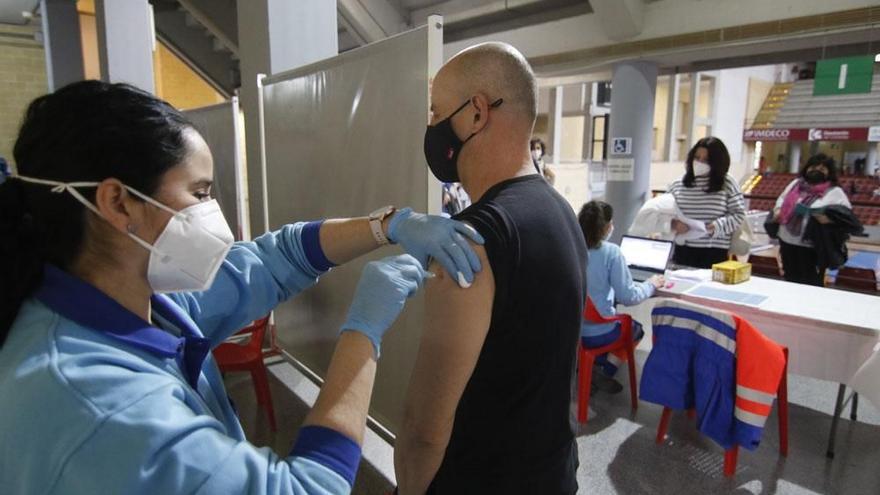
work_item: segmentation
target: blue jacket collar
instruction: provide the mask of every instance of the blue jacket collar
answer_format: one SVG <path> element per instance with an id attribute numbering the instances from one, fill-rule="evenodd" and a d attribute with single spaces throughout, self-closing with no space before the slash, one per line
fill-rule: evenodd
<path id="1" fill-rule="evenodd" d="M 46 264 L 42 286 L 37 290 L 35 297 L 60 315 L 80 325 L 105 334 L 115 339 L 162 357 L 176 357 L 182 360 L 184 370 L 191 385 L 195 386 L 204 360 L 210 349 L 209 341 L 203 338 L 182 310 L 165 295 L 154 295 L 151 300 L 153 310 L 181 330 L 183 336 L 178 338 L 148 323 L 93 286 L 70 274 L 52 265 Z"/>

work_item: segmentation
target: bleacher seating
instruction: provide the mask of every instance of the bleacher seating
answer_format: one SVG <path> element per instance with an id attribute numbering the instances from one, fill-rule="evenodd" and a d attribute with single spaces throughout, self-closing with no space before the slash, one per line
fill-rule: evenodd
<path id="1" fill-rule="evenodd" d="M 863 225 L 872 226 L 880 225 L 880 208 L 876 207 L 854 205 L 853 210 L 856 216 Z"/>
<path id="2" fill-rule="evenodd" d="M 835 286 L 846 290 L 851 290 L 873 294 L 878 293 L 876 274 L 873 269 L 857 268 L 844 266 L 840 269 L 836 277 Z"/>
<path id="3" fill-rule="evenodd" d="M 776 258 L 777 257 L 756 255 L 752 254 L 749 258 L 749 261 L 752 265 L 752 274 L 767 278 L 782 279 L 778 262 Z"/>
<path id="4" fill-rule="evenodd" d="M 754 187 L 748 194 L 752 196 L 763 198 L 777 198 L 788 184 L 795 178 L 796 174 L 780 173 L 769 174 L 761 178 Z"/>
<path id="5" fill-rule="evenodd" d="M 772 210 L 775 204 L 776 199 L 751 197 L 747 199 L 747 210 L 770 211 Z"/>
<path id="6" fill-rule="evenodd" d="M 853 210 L 863 225 L 880 225 L 880 196 L 876 196 L 872 193 L 880 186 L 876 178 L 864 176 L 844 176 L 839 179 L 839 185 L 847 194 L 853 206 Z M 752 177 L 745 182 L 752 188 L 751 190 L 746 189 L 747 210 L 771 211 L 775 204 L 776 200 L 786 187 L 796 176 L 795 174 L 774 173 L 760 178 Z"/>
<path id="7" fill-rule="evenodd" d="M 807 128 L 818 127 L 816 123 L 821 122 L 823 127 L 867 127 L 875 124 L 880 118 L 880 100 L 877 96 L 880 92 L 880 74 L 874 73 L 871 92 L 867 93 L 814 96 L 814 80 L 801 80 L 794 83 L 777 115 L 773 124 L 773 128 Z"/>

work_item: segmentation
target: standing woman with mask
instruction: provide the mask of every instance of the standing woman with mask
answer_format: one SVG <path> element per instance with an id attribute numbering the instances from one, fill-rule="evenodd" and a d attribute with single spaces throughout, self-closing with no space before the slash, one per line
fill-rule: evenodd
<path id="1" fill-rule="evenodd" d="M 780 225 L 778 236 L 785 280 L 792 282 L 818 286 L 824 286 L 824 269 L 820 269 L 817 253 L 812 241 L 803 238 L 808 223 L 812 216 L 823 225 L 832 222 L 826 215 L 809 211 L 832 206 L 842 206 L 848 209 L 853 208 L 845 192 L 838 185 L 837 167 L 834 159 L 820 153 L 810 158 L 801 170 L 799 176 L 786 187 L 777 199 L 774 211 L 774 218 Z"/>
<path id="2" fill-rule="evenodd" d="M 677 264 L 698 268 L 709 268 L 714 264 L 727 260 L 732 236 L 742 224 L 745 218 L 745 207 L 742 193 L 736 181 L 728 173 L 730 165 L 730 156 L 722 141 L 714 137 L 707 137 L 698 141 L 689 152 L 686 161 L 686 172 L 683 178 L 673 183 L 667 191 L 673 195 L 679 208 L 686 217 L 704 222 L 707 233 L 702 237 L 685 241 L 685 245 L 676 245 L 674 260 Z M 686 224 L 677 220 L 672 220 L 672 228 L 675 233 L 682 234 L 687 233 L 689 228 Z"/>
<path id="3" fill-rule="evenodd" d="M 538 172 L 551 186 L 554 185 L 556 175 L 550 167 L 546 164 L 544 160 L 546 148 L 545 143 L 539 138 L 534 138 L 530 140 L 530 148 L 533 164 Z"/>
<path id="4" fill-rule="evenodd" d="M 83 81 L 37 99 L 28 107 L 14 151 L 18 174 L 0 185 L 0 392 L 0 485 L 6 493 L 124 494 L 243 493 L 349 493 L 356 473 L 381 340 L 410 296 L 424 283 L 427 257 L 444 260 L 458 277 L 470 282 L 479 263 L 462 234 L 480 240 L 468 227 L 450 220 L 386 208 L 366 218 L 290 224 L 250 242 L 235 243 L 216 201 L 209 198 L 214 165 L 206 143 L 183 115 L 163 101 L 128 85 Z M 366 265 L 319 396 L 286 458 L 247 443 L 210 351 L 243 326 L 312 285 L 328 270 L 390 241 L 399 242 L 410 254 Z"/>

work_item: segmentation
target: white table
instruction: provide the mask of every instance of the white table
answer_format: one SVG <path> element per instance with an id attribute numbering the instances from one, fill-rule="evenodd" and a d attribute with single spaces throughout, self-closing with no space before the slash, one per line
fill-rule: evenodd
<path id="1" fill-rule="evenodd" d="M 844 407 L 845 385 L 849 383 L 860 366 L 872 355 L 874 347 L 880 339 L 880 297 L 820 287 L 816 287 L 757 277 L 752 277 L 749 281 L 735 285 L 727 285 L 714 282 L 700 282 L 672 280 L 673 287 L 658 291 L 658 297 L 672 297 L 734 313 L 746 319 L 768 337 L 789 349 L 789 373 L 840 383 L 829 443 L 828 456 L 833 458 L 833 448 L 838 418 Z M 758 307 L 699 297 L 686 293 L 697 285 L 767 296 Z M 656 298 L 634 307 L 618 309 L 631 315 L 643 324 L 647 334 L 651 331 L 651 314 Z M 650 347 L 650 337 L 642 340 L 644 346 Z M 851 417 L 855 419 L 856 402 Z"/>
<path id="2" fill-rule="evenodd" d="M 746 319 L 771 339 L 789 348 L 790 357 L 789 372 L 796 374 L 841 383 L 848 383 L 861 365 L 872 353 L 874 346 L 880 339 L 880 297 L 826 288 L 809 286 L 753 276 L 749 281 L 735 285 L 727 285 L 714 282 L 695 282 L 675 280 L 673 288 L 660 290 L 657 297 L 672 297 L 732 312 Z M 697 284 L 734 291 L 767 296 L 767 300 L 756 307 L 698 297 L 685 293 Z M 650 330 L 650 315 L 655 299 L 630 308 L 619 307 L 621 311 L 632 315 Z"/>

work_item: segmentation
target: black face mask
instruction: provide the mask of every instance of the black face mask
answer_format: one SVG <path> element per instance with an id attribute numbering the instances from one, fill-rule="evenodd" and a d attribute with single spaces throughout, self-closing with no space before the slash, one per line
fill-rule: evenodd
<path id="1" fill-rule="evenodd" d="M 805 175 L 805 180 L 810 184 L 818 184 L 826 181 L 827 177 L 825 173 L 815 170 L 811 170 L 813 171 L 808 171 Z"/>
<path id="2" fill-rule="evenodd" d="M 432 126 L 427 127 L 424 140 L 424 152 L 429 167 L 433 175 L 441 182 L 450 183 L 460 181 L 457 168 L 457 159 L 465 143 L 477 134 L 473 133 L 463 141 L 456 135 L 452 127 L 451 119 L 469 104 L 469 99 L 445 119 Z M 489 108 L 496 108 L 503 103 L 503 99 L 498 99 L 491 104 Z"/>

